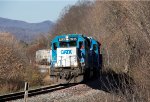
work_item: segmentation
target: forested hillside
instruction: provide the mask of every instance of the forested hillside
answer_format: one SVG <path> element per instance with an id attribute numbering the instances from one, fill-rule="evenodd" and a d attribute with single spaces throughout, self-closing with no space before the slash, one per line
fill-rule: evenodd
<path id="1" fill-rule="evenodd" d="M 30 63 L 32 61 L 34 61 L 35 55 L 35 51 L 41 48 L 43 48 L 44 44 L 40 41 L 42 40 L 46 41 L 44 38 L 40 40 L 39 38 L 37 42 L 37 43 L 26 45 L 24 43 L 20 43 L 20 41 L 16 40 L 16 39 L 12 34 L 8 33 L 0 33 L 0 94 L 5 94 L 9 92 L 20 91 L 18 90 L 23 90 L 25 81 L 26 82 L 29 82 L 31 88 L 32 87 L 33 87 L 44 84 L 42 82 L 43 78 L 39 71 L 38 70 L 34 65 L 34 62 Z"/>
<path id="2" fill-rule="evenodd" d="M 42 35 L 43 35 L 47 36 L 48 34 L 52 29 L 54 25 L 54 23 L 50 21 L 45 21 L 38 23 L 30 23 L 22 21 L 16 20 L 14 20 L 3 18 L 0 17 L 0 32 L 4 32 L 2 33 L 8 32 L 14 35 L 17 39 L 18 40 L 19 40 L 29 43 L 33 41 L 33 40 L 37 38 L 37 36 Z"/>
<path id="3" fill-rule="evenodd" d="M 118 74 L 127 75 L 131 78 L 133 83 L 131 87 L 126 90 L 124 87 L 125 92 L 120 91 L 119 95 L 124 95 L 128 101 L 134 100 L 139 101 L 148 101 L 149 97 L 150 87 L 150 29 L 150 2 L 146 1 L 109 1 L 109 2 L 97 0 L 93 2 L 85 1 L 79 1 L 75 6 L 68 7 L 64 10 L 53 31 L 53 35 L 54 34 L 58 35 L 66 33 L 66 34 L 71 33 L 79 33 L 94 37 L 96 39 L 101 43 L 101 52 L 103 56 L 103 71 L 111 70 Z M 121 76 L 126 80 L 131 81 L 130 79 L 126 79 L 126 76 Z M 134 92 L 128 92 L 132 90 Z M 126 88 L 129 86 L 127 84 Z M 118 82 L 119 80 L 115 81 Z M 123 83 L 126 84 L 128 83 Z"/>

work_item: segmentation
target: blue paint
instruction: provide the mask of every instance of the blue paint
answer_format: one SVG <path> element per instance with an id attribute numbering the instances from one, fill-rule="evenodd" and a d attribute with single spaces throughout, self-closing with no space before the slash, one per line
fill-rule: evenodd
<path id="1" fill-rule="evenodd" d="M 72 50 L 61 50 L 61 54 L 72 54 Z"/>

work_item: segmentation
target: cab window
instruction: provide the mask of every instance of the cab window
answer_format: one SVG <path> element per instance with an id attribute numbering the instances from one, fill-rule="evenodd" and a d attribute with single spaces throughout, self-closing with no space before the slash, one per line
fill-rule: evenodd
<path id="1" fill-rule="evenodd" d="M 84 49 L 84 43 L 83 42 L 79 42 L 79 49 Z"/>
<path id="2" fill-rule="evenodd" d="M 96 51 L 97 49 L 97 47 L 95 43 L 93 46 L 93 50 Z"/>
<path id="3" fill-rule="evenodd" d="M 76 47 L 76 41 L 71 41 L 69 42 L 60 42 L 60 47 Z"/>
<path id="4" fill-rule="evenodd" d="M 85 44 L 85 49 L 89 50 L 90 49 L 90 45 L 89 42 L 86 41 Z"/>
<path id="5" fill-rule="evenodd" d="M 60 42 L 60 47 L 67 47 L 67 42 Z"/>
<path id="6" fill-rule="evenodd" d="M 76 41 L 71 41 L 70 43 L 69 41 L 69 46 L 72 47 L 76 47 Z"/>
<path id="7" fill-rule="evenodd" d="M 57 48 L 57 43 L 53 43 L 53 47 L 55 51 Z"/>

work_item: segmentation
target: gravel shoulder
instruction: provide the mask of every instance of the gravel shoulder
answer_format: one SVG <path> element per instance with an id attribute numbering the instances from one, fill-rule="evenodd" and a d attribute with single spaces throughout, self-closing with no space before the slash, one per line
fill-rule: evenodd
<path id="1" fill-rule="evenodd" d="M 74 86 L 64 89 L 60 90 L 50 93 L 40 95 L 28 98 L 27 101 L 28 102 L 124 102 L 126 101 L 122 99 L 124 98 L 118 97 L 118 96 L 101 90 L 97 89 L 95 89 L 89 86 L 90 85 L 83 84 L 79 84 L 75 86 Z M 24 102 L 23 98 L 18 100 L 12 101 L 13 102 Z M 95 84 L 95 82 L 92 83 Z"/>

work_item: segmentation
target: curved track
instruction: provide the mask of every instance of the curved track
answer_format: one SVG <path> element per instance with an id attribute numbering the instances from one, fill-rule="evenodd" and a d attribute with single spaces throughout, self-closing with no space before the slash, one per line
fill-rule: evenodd
<path id="1" fill-rule="evenodd" d="M 40 88 L 28 90 L 28 97 L 34 96 L 37 95 L 51 92 L 63 89 L 73 86 L 78 85 L 76 84 L 72 83 L 74 84 L 59 84 L 55 85 L 45 86 Z M 0 97 L 0 101 L 9 101 L 19 99 L 24 98 L 25 91 L 21 91 L 21 92 L 12 93 L 4 95 L 1 95 Z"/>

